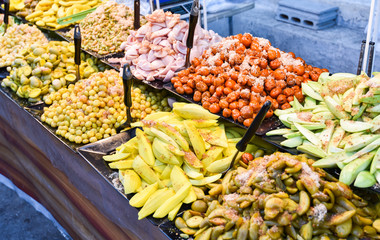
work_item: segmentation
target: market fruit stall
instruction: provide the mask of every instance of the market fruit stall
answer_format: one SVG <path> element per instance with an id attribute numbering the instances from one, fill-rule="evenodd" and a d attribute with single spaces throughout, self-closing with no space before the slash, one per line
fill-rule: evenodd
<path id="1" fill-rule="evenodd" d="M 132 10 L 111 1 L 41 1 L 13 2 L 11 9 L 24 18 L 13 20 L 0 42 L 4 43 L 0 52 L 0 121 L 0 172 L 45 206 L 75 239 L 282 239 L 380 239 L 380 205 L 377 193 L 380 181 L 379 74 L 372 77 L 344 73 L 330 74 L 327 69 L 311 66 L 293 53 L 277 49 L 267 40 L 247 33 L 223 38 L 198 26 L 190 34 L 192 27 L 175 14 L 159 10 L 138 19 L 140 29 L 132 29 L 133 17 Z M 61 21 L 71 19 L 82 27 L 84 44 L 81 50 L 74 30 Z M 195 35 L 193 52 L 189 56 L 189 67 L 184 68 L 188 50 L 187 37 Z M 27 25 L 27 20 L 39 27 Z"/>

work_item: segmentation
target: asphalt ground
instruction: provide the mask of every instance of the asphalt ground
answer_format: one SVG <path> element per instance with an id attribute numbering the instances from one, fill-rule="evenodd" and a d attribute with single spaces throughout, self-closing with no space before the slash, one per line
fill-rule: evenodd
<path id="1" fill-rule="evenodd" d="M 1 175 L 0 176 L 0 239 L 15 240 L 41 240 L 45 239 L 54 240 L 70 240 L 71 238 L 66 232 L 45 208 L 33 199 L 19 189 L 8 179 Z"/>

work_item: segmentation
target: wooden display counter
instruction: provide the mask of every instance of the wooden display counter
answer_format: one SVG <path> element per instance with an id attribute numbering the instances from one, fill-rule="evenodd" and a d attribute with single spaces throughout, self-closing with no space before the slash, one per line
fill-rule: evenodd
<path id="1" fill-rule="evenodd" d="M 91 165 L 76 152 L 66 145 L 38 121 L 28 112 L 22 108 L 4 92 L 0 89 L 0 173 L 12 180 L 14 184 L 45 206 L 74 239 L 169 239 L 158 228 L 146 219 L 138 221 L 137 210 L 129 205 L 127 200 L 94 169 Z"/>

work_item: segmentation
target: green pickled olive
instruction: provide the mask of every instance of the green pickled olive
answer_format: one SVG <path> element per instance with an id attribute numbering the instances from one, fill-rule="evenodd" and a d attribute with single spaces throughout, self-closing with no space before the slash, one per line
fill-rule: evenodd
<path id="1" fill-rule="evenodd" d="M 252 195 L 252 193 L 253 191 L 251 187 L 247 186 L 242 186 L 240 189 L 241 194 L 247 194 Z M 250 196 L 252 197 L 254 196 Z"/>
<path id="2" fill-rule="evenodd" d="M 183 219 L 186 221 L 193 216 L 191 214 L 189 211 L 185 211 L 183 214 Z"/>
<path id="3" fill-rule="evenodd" d="M 368 235 L 373 235 L 377 234 L 377 232 L 375 228 L 371 226 L 364 226 L 363 229 L 364 233 Z"/>
<path id="4" fill-rule="evenodd" d="M 279 175 L 278 174 L 275 178 L 275 181 L 278 187 L 283 191 L 284 191 L 286 190 L 286 186 L 282 181 Z"/>
<path id="5" fill-rule="evenodd" d="M 330 199 L 329 195 L 323 192 L 316 192 L 318 193 L 314 193 L 312 196 L 313 199 L 317 199 L 320 202 L 326 202 L 330 200 Z"/>
<path id="6" fill-rule="evenodd" d="M 227 209 L 222 207 L 219 207 L 215 209 L 208 215 L 209 220 L 210 219 L 216 217 L 224 217 L 225 213 Z"/>
<path id="7" fill-rule="evenodd" d="M 356 237 L 361 238 L 363 237 L 364 233 L 362 228 L 358 225 L 354 224 L 354 226 L 352 228 L 351 234 Z"/>
<path id="8" fill-rule="evenodd" d="M 336 199 L 336 203 L 348 210 L 356 210 L 356 207 L 352 202 L 345 198 L 340 196 Z"/>
<path id="9" fill-rule="evenodd" d="M 229 193 L 233 193 L 237 191 L 238 189 L 238 187 L 230 183 L 228 185 L 228 189 Z"/>
<path id="10" fill-rule="evenodd" d="M 193 186 L 193 188 L 197 197 L 198 200 L 202 200 L 205 196 L 204 192 L 201 188 Z"/>
<path id="11" fill-rule="evenodd" d="M 284 184 L 289 187 L 290 185 L 291 187 L 294 183 L 294 179 L 292 178 L 286 178 L 288 179 L 283 180 L 285 179 L 282 179 Z"/>
<path id="12" fill-rule="evenodd" d="M 210 204 L 205 214 L 207 216 L 213 211 L 220 205 L 218 201 L 217 200 L 213 200 Z"/>
<path id="13" fill-rule="evenodd" d="M 322 228 L 317 228 L 319 229 L 313 229 L 313 235 L 318 235 L 327 234 L 331 235 L 332 233 L 330 230 Z"/>
<path id="14" fill-rule="evenodd" d="M 269 239 L 274 239 L 274 240 L 278 239 L 282 239 L 281 238 L 283 231 L 283 227 L 276 227 L 278 226 L 270 228 L 267 232 L 267 235 L 271 238 Z"/>
<path id="15" fill-rule="evenodd" d="M 273 169 L 278 170 L 283 169 L 286 165 L 286 164 L 285 160 L 281 159 L 281 160 L 274 162 L 271 166 Z"/>
<path id="16" fill-rule="evenodd" d="M 297 188 L 301 191 L 304 191 L 305 189 L 304 185 L 303 185 L 301 180 L 297 180 L 296 183 Z"/>
<path id="17" fill-rule="evenodd" d="M 362 209 L 364 212 L 366 214 L 372 218 L 376 218 L 377 214 L 376 210 L 372 208 L 367 206 L 367 207 L 362 208 Z"/>
<path id="18" fill-rule="evenodd" d="M 294 194 L 297 193 L 298 189 L 299 188 L 293 187 L 291 187 L 287 186 L 286 188 L 286 192 L 287 190 L 290 194 Z"/>
<path id="19" fill-rule="evenodd" d="M 232 230 L 230 231 L 225 232 L 222 236 L 223 239 L 233 239 L 233 235 L 234 231 Z"/>
<path id="20" fill-rule="evenodd" d="M 249 207 L 252 203 L 251 201 L 244 201 L 240 203 L 239 207 L 242 209 Z"/>
<path id="21" fill-rule="evenodd" d="M 182 233 L 180 235 L 181 238 L 188 239 L 190 236 L 188 234 Z"/>
<path id="22" fill-rule="evenodd" d="M 286 159 L 286 163 L 287 167 L 290 167 L 291 168 L 295 166 L 298 162 L 297 160 L 290 159 Z"/>
<path id="23" fill-rule="evenodd" d="M 257 240 L 259 236 L 259 225 L 261 218 L 260 213 L 256 212 L 251 216 L 250 220 L 249 231 L 249 239 L 252 240 Z"/>
<path id="24" fill-rule="evenodd" d="M 181 228 L 180 230 L 184 233 L 188 235 L 193 235 L 197 232 L 193 229 L 187 228 Z"/>
<path id="25" fill-rule="evenodd" d="M 310 207 L 310 198 L 307 192 L 303 191 L 301 191 L 300 194 L 300 198 L 299 205 L 297 209 L 297 214 L 300 216 L 306 213 Z"/>
<path id="26" fill-rule="evenodd" d="M 292 216 L 289 212 L 286 211 L 282 213 L 277 219 L 278 224 L 281 226 L 286 226 L 290 224 L 291 224 Z"/>
<path id="27" fill-rule="evenodd" d="M 363 208 L 361 207 L 365 207 L 369 204 L 364 200 L 353 199 L 351 200 L 353 204 L 357 207 Z"/>
<path id="28" fill-rule="evenodd" d="M 216 184 L 218 185 L 209 190 L 209 195 L 213 196 L 218 195 L 222 192 L 223 186 L 222 188 L 222 184 Z"/>
<path id="29" fill-rule="evenodd" d="M 333 212 L 337 213 L 341 213 L 346 211 L 346 209 L 340 206 L 335 204 L 332 209 Z"/>
<path id="30" fill-rule="evenodd" d="M 319 193 L 319 188 L 316 186 L 311 178 L 307 176 L 304 176 L 301 180 L 301 181 L 303 185 L 306 189 L 311 195 L 316 194 L 318 191 Z"/>
<path id="31" fill-rule="evenodd" d="M 211 226 L 211 224 L 208 217 L 205 217 L 200 224 L 200 226 L 198 227 L 203 228 Z"/>
<path id="32" fill-rule="evenodd" d="M 244 168 L 247 168 L 249 166 L 242 161 L 243 160 L 239 160 L 239 165 Z"/>
<path id="33" fill-rule="evenodd" d="M 330 210 L 334 207 L 334 203 L 328 203 L 324 202 L 322 204 L 327 208 L 325 209 Z"/>
<path id="34" fill-rule="evenodd" d="M 192 216 L 192 217 L 186 220 L 186 225 L 191 228 L 199 228 L 200 224 L 203 220 L 203 217 L 199 216 Z"/>
<path id="35" fill-rule="evenodd" d="M 282 200 L 285 202 L 285 210 L 289 211 L 290 212 L 296 212 L 296 211 L 298 207 L 298 206 L 297 202 L 296 202 L 290 198 L 287 198 Z"/>
<path id="36" fill-rule="evenodd" d="M 312 197 L 313 201 L 313 205 L 315 206 L 322 203 L 321 202 L 321 201 L 317 199 L 313 199 Z"/>
<path id="37" fill-rule="evenodd" d="M 342 223 L 337 225 L 335 229 L 335 231 L 338 237 L 342 238 L 346 238 L 351 232 L 352 228 L 352 220 L 351 218 L 346 221 Z"/>
<path id="38" fill-rule="evenodd" d="M 241 195 L 241 196 L 237 198 L 236 202 L 239 203 L 246 201 L 247 201 L 251 202 L 255 200 L 255 197 L 252 195 Z"/>
<path id="39" fill-rule="evenodd" d="M 214 217 L 216 218 L 209 219 L 209 222 L 213 225 L 217 225 L 215 226 L 221 225 L 225 225 L 227 222 L 228 221 L 224 218 L 218 217 Z"/>
<path id="40" fill-rule="evenodd" d="M 331 190 L 326 188 L 323 191 L 323 193 L 327 194 L 329 197 L 330 202 L 329 204 L 325 203 L 326 208 L 328 204 L 329 207 L 326 209 L 330 210 L 333 206 L 335 203 L 335 196 Z"/>
<path id="41" fill-rule="evenodd" d="M 198 232 L 197 230 L 195 234 L 194 235 L 194 236 L 198 236 L 199 235 L 210 227 L 211 226 L 208 226 L 198 229 Z"/>
<path id="42" fill-rule="evenodd" d="M 293 167 L 289 167 L 285 168 L 285 172 L 288 173 L 294 174 L 295 173 L 299 172 L 302 168 L 302 164 L 299 162 L 297 162 Z"/>
<path id="43" fill-rule="evenodd" d="M 224 177 L 222 181 L 222 192 L 223 196 L 225 194 L 227 194 L 229 183 L 231 179 L 233 171 L 228 171 L 226 175 Z"/>
<path id="44" fill-rule="evenodd" d="M 283 172 L 281 175 L 281 180 L 285 180 L 286 179 L 291 178 L 291 176 Z"/>
<path id="45" fill-rule="evenodd" d="M 219 237 L 220 236 L 223 234 L 224 230 L 224 226 L 215 226 L 217 227 L 213 227 L 212 230 L 211 236 L 210 239 L 213 240 L 217 240 Z"/>
<path id="46" fill-rule="evenodd" d="M 272 197 L 268 199 L 265 202 L 265 208 L 270 208 L 270 209 L 274 208 L 283 209 L 285 207 L 285 203 L 284 203 L 283 199 L 276 197 Z"/>
<path id="47" fill-rule="evenodd" d="M 306 240 L 310 240 L 312 239 L 313 231 L 312 223 L 309 220 L 309 222 L 303 225 L 302 226 L 300 230 L 300 234 L 303 239 Z"/>
<path id="48" fill-rule="evenodd" d="M 342 223 L 346 221 L 355 215 L 356 211 L 357 210 L 349 210 L 351 211 L 347 211 L 340 213 L 334 214 L 330 219 L 328 223 L 330 225 L 337 225 Z"/>
<path id="49" fill-rule="evenodd" d="M 239 217 L 235 224 L 235 225 L 237 229 L 240 228 L 241 225 L 243 224 L 244 220 L 242 217 Z"/>
<path id="50" fill-rule="evenodd" d="M 267 220 L 263 222 L 265 223 L 265 224 L 270 227 L 273 226 L 279 226 L 279 223 L 275 221 L 269 221 Z"/>
<path id="51" fill-rule="evenodd" d="M 373 221 L 369 218 L 364 217 L 357 214 L 353 217 L 354 222 L 359 225 L 361 226 L 366 225 L 372 225 Z"/>
<path id="52" fill-rule="evenodd" d="M 289 195 L 287 193 L 283 192 L 280 192 L 276 193 L 271 195 L 271 196 L 280 198 L 284 199 L 285 198 L 289 198 Z"/>
<path id="53" fill-rule="evenodd" d="M 380 232 L 380 219 L 376 219 L 373 223 L 373 225 L 372 225 L 376 230 L 379 234 Z"/>
<path id="54" fill-rule="evenodd" d="M 330 240 L 329 236 L 325 235 L 320 236 L 318 239 L 321 240 Z"/>
<path id="55" fill-rule="evenodd" d="M 264 153 L 266 153 L 262 150 L 260 149 L 256 151 L 254 155 L 254 158 L 258 158 L 264 156 Z"/>
<path id="56" fill-rule="evenodd" d="M 249 223 L 248 221 L 244 221 L 241 225 L 238 231 L 237 235 L 237 239 L 242 240 L 246 240 L 248 237 L 249 232 L 248 227 L 249 229 Z"/>
<path id="57" fill-rule="evenodd" d="M 208 207 L 206 202 L 202 200 L 197 200 L 192 203 L 191 208 L 194 212 L 195 211 L 202 213 L 205 213 L 207 211 L 207 207 Z"/>
<path id="58" fill-rule="evenodd" d="M 297 237 L 297 233 L 295 229 L 292 225 L 287 225 L 289 226 L 285 226 L 285 230 L 286 234 L 293 238 L 294 239 L 298 238 Z"/>
<path id="59" fill-rule="evenodd" d="M 363 217 L 369 217 L 367 213 L 365 212 L 363 208 L 357 208 L 356 210 L 358 215 L 362 216 Z"/>
<path id="60" fill-rule="evenodd" d="M 280 212 L 280 210 L 279 209 L 271 208 L 265 208 L 264 212 L 265 214 L 264 218 L 270 220 L 270 219 L 274 219 Z"/>
<path id="61" fill-rule="evenodd" d="M 175 221 L 175 226 L 179 229 L 183 228 L 187 228 L 188 227 L 184 219 L 180 217 L 177 217 Z"/>
<path id="62" fill-rule="evenodd" d="M 230 220 L 232 221 L 228 221 L 225 226 L 225 231 L 228 231 L 232 229 L 235 225 L 236 221 Z"/>
<path id="63" fill-rule="evenodd" d="M 268 226 L 265 224 L 261 224 L 259 228 L 259 233 L 264 233 L 265 235 L 268 230 Z M 261 240 L 261 237 L 260 238 Z"/>

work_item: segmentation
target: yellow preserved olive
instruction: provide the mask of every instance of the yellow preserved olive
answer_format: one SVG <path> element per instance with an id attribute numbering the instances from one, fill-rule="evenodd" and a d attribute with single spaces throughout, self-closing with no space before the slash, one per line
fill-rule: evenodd
<path id="1" fill-rule="evenodd" d="M 37 98 L 41 93 L 41 89 L 39 88 L 33 88 L 35 89 L 31 89 L 29 92 L 29 98 Z"/>
<path id="2" fill-rule="evenodd" d="M 191 209 L 198 212 L 202 213 L 206 212 L 208 206 L 207 205 L 203 200 L 197 200 L 193 202 L 191 206 Z"/>
<path id="3" fill-rule="evenodd" d="M 183 228 L 187 228 L 188 227 L 186 223 L 183 218 L 179 217 L 177 217 L 175 221 L 175 226 L 179 229 Z"/>
<path id="4" fill-rule="evenodd" d="M 194 216 L 186 220 L 186 223 L 188 227 L 193 228 L 198 228 L 203 220 L 203 217 L 199 216 Z"/>
<path id="5" fill-rule="evenodd" d="M 45 53 L 45 50 L 42 48 L 36 48 L 33 50 L 33 54 L 36 56 L 39 56 Z"/>
<path id="6" fill-rule="evenodd" d="M 66 80 L 70 82 L 72 82 L 76 80 L 76 76 L 73 74 L 67 74 L 65 77 Z"/>

